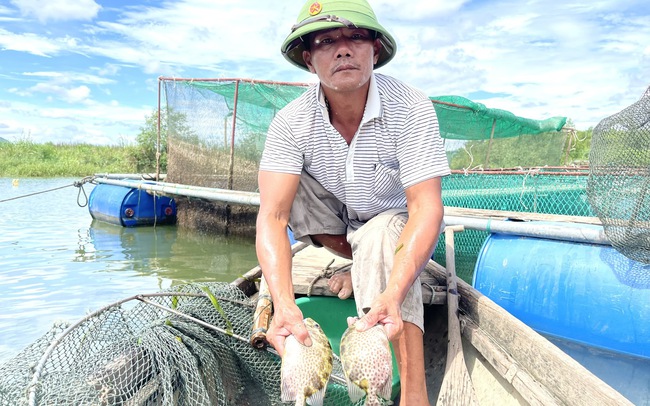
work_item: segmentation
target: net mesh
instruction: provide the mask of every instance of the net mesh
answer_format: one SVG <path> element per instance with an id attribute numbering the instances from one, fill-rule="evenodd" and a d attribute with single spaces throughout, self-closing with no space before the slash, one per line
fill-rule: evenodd
<path id="1" fill-rule="evenodd" d="M 584 168 L 521 168 L 512 170 L 492 171 L 456 171 L 442 180 L 442 199 L 445 206 L 472 209 L 498 210 L 525 213 L 534 213 L 589 217 L 595 216 L 587 200 L 586 189 L 588 177 L 588 170 Z M 489 233 L 485 231 L 467 229 L 463 232 L 455 235 L 456 244 L 455 251 L 457 276 L 471 284 L 478 255 Z M 434 253 L 434 260 L 442 265 L 446 264 L 445 253 L 445 238 L 443 233 Z"/>
<path id="2" fill-rule="evenodd" d="M 579 168 L 556 168 L 565 165 L 575 132 L 561 131 L 568 120 L 564 117 L 553 117 L 542 121 L 519 117 L 505 110 L 493 109 L 459 96 L 439 96 L 430 98 L 436 111 L 451 167 L 465 169 L 443 179 L 443 202 L 447 206 L 583 216 L 593 216 L 584 194 L 587 171 Z M 276 112 L 305 91 L 308 85 L 296 83 L 283 83 L 234 79 L 211 80 L 205 79 L 187 80 L 162 78 L 166 112 L 171 119 L 168 128 L 168 158 L 167 181 L 175 183 L 252 192 L 257 192 L 257 172 L 267 129 Z M 225 206 L 218 202 L 177 199 L 179 226 L 254 235 L 254 227 L 245 226 L 254 223 L 257 207 Z M 478 253 L 488 233 L 470 230 L 461 234 L 457 255 L 457 272 L 465 281 L 470 282 Z M 434 258 L 444 264 L 444 237 L 442 237 Z M 221 229 L 219 224 L 206 224 L 220 218 L 231 228 Z M 519 167 L 508 171 L 493 171 L 489 167 L 504 168 Z"/>
<path id="3" fill-rule="evenodd" d="M 628 258 L 645 263 L 650 263 L 650 147 L 650 87 L 640 100 L 616 114 L 604 119 L 594 128 L 590 153 L 590 173 L 588 185 L 589 201 L 603 224 L 606 235 L 616 249 Z"/>
<path id="4" fill-rule="evenodd" d="M 167 178 L 170 182 L 199 186 L 246 191 L 257 191 L 257 171 L 268 127 L 276 112 L 305 91 L 307 85 L 233 79 L 219 80 L 163 80 L 168 121 L 167 126 L 168 159 Z"/>
<path id="5" fill-rule="evenodd" d="M 161 87 L 164 92 L 165 112 L 158 117 L 167 117 L 167 182 L 249 192 L 257 192 L 257 172 L 267 130 L 275 113 L 306 90 L 307 85 L 237 79 L 204 80 L 161 79 Z M 244 205 L 225 205 L 220 202 L 177 198 L 178 225 L 184 228 L 247 236 L 254 236 L 254 223 L 258 208 Z"/>
<path id="6" fill-rule="evenodd" d="M 280 360 L 275 354 L 253 348 L 244 337 L 250 337 L 254 304 L 235 286 L 225 283 L 210 283 L 201 285 L 181 285 L 156 295 L 141 295 L 146 302 L 137 299 L 127 300 L 98 310 L 72 326 L 59 324 L 3 365 L 0 377 L 0 406 L 37 405 L 154 405 L 158 406 L 187 405 L 267 405 L 280 404 Z M 346 387 L 330 381 L 325 398 L 326 405 L 350 404 Z M 156 306 L 161 305 L 214 326 L 225 332 L 219 332 Z M 221 308 L 215 307 L 204 291 L 207 287 Z M 339 361 L 335 360 L 334 374 L 343 377 Z"/>

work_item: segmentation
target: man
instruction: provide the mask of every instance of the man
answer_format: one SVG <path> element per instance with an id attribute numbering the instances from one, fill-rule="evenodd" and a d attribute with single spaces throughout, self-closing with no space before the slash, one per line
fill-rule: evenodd
<path id="1" fill-rule="evenodd" d="M 320 82 L 279 112 L 270 126 L 259 172 L 260 206 L 257 224 L 257 254 L 273 300 L 275 314 L 266 337 L 282 356 L 286 337 L 292 334 L 305 345 L 311 345 L 301 312 L 295 304 L 291 273 L 291 252 L 286 230 L 288 224 L 297 239 L 321 246 L 354 260 L 351 272 L 330 283 L 330 288 L 341 297 L 348 297 L 351 285 L 360 317 L 356 327 L 366 329 L 378 323 L 383 325 L 395 350 L 401 378 L 401 403 L 407 405 L 428 405 L 423 358 L 423 310 L 419 275 L 435 248 L 442 222 L 441 177 L 450 172 L 439 134 L 435 111 L 427 96 L 390 77 L 373 73 L 373 69 L 382 66 L 392 59 L 396 51 L 395 40 L 378 22 L 367 1 L 310 0 L 303 6 L 296 24 L 282 46 L 283 56 L 293 64 L 316 74 Z"/>

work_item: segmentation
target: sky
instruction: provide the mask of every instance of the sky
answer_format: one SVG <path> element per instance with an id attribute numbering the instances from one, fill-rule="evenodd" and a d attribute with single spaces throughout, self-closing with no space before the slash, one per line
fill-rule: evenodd
<path id="1" fill-rule="evenodd" d="M 0 0 L 0 137 L 10 141 L 20 141 L 114 145 L 132 144 L 158 103 L 158 77 L 213 78 L 233 77 L 278 81 L 314 82 L 316 77 L 289 64 L 278 51 L 303 6 L 303 0 Z M 496 0 L 492 1 L 446 0 L 369 0 L 381 24 L 397 39 L 397 54 L 390 63 L 376 71 L 396 77 L 432 96 L 457 95 L 528 118 L 541 119 L 566 115 L 578 130 L 586 130 L 638 100 L 650 84 L 650 2 L 646 0 Z"/>

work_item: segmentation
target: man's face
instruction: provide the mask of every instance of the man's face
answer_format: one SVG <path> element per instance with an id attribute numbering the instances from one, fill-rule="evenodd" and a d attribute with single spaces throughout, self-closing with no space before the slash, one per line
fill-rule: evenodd
<path id="1" fill-rule="evenodd" d="M 334 29 L 319 31 L 310 35 L 310 51 L 303 51 L 303 57 L 310 71 L 317 74 L 323 86 L 339 92 L 349 92 L 361 88 L 368 82 L 373 70 L 374 65 L 378 59 L 380 48 L 379 40 L 373 39 L 369 30 L 357 28 L 338 28 Z"/>

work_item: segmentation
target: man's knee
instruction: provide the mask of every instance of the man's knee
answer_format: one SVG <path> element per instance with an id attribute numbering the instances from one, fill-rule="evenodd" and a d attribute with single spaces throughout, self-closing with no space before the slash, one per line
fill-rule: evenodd
<path id="1" fill-rule="evenodd" d="M 346 238 L 346 235 L 315 234 L 317 235 L 310 235 L 311 241 L 325 248 L 329 251 L 348 259 L 352 259 L 352 251 L 351 247 Z"/>

